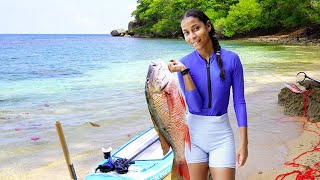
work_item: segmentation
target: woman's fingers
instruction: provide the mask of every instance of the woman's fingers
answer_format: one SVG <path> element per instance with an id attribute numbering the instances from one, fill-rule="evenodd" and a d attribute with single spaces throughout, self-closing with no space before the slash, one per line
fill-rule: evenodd
<path id="1" fill-rule="evenodd" d="M 168 69 L 169 67 L 170 72 L 176 72 L 177 70 L 176 71 L 177 67 L 176 69 L 177 61 L 175 60 L 170 60 L 168 64 Z"/>
<path id="2" fill-rule="evenodd" d="M 248 156 L 242 155 L 238 153 L 237 156 L 237 163 L 236 167 L 238 168 L 244 165 L 246 161 L 247 157 Z"/>
<path id="3" fill-rule="evenodd" d="M 243 155 L 242 157 L 239 153 L 237 157 L 237 168 L 238 168 L 244 165 L 243 159 Z"/>
<path id="4" fill-rule="evenodd" d="M 170 72 L 179 72 L 183 69 L 185 69 L 185 68 L 184 64 L 177 60 L 170 60 L 168 64 L 168 69 L 169 67 Z"/>

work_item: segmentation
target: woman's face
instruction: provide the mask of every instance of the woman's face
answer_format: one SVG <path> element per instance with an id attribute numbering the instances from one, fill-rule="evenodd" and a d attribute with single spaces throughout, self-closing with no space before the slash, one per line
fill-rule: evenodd
<path id="1" fill-rule="evenodd" d="M 205 48 L 210 45 L 211 40 L 209 36 L 209 33 L 211 29 L 211 25 L 209 22 L 205 24 L 197 18 L 191 16 L 184 18 L 181 22 L 181 26 L 184 37 L 187 43 L 188 43 L 192 46 L 197 50 L 201 50 Z"/>

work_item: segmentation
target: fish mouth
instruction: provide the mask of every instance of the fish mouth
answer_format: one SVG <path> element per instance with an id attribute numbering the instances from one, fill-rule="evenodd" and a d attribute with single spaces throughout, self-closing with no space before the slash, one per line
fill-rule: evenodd
<path id="1" fill-rule="evenodd" d="M 149 66 L 148 73 L 145 82 L 145 87 L 151 91 L 149 92 L 156 93 L 161 93 L 167 87 L 170 82 L 170 74 L 168 74 L 169 70 L 170 69 L 166 69 L 168 65 L 161 61 L 157 62 L 151 61 L 151 62 Z"/>
<path id="2" fill-rule="evenodd" d="M 153 82 L 154 79 L 147 77 L 146 80 L 145 85 L 146 83 L 146 88 L 149 89 L 155 89 L 157 92 L 156 88 L 157 90 L 158 88 L 159 92 L 162 92 L 168 85 L 170 81 L 168 79 L 167 81 L 167 76 L 166 76 L 160 81 L 162 81 L 161 85 L 158 85 L 157 87 L 153 84 L 152 80 Z M 156 79 L 155 81 L 157 81 Z"/>
<path id="3" fill-rule="evenodd" d="M 149 67 L 145 83 L 147 88 L 149 87 L 147 86 L 153 82 L 154 67 L 155 66 L 157 65 L 153 62 L 151 62 L 151 65 L 150 63 Z"/>

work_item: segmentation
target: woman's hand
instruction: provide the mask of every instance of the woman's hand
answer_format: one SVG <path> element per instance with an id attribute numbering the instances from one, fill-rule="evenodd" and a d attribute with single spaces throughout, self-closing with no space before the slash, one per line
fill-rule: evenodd
<path id="1" fill-rule="evenodd" d="M 238 168 L 244 165 L 247 159 L 248 155 L 248 146 L 246 145 L 242 145 L 244 146 L 240 146 L 240 149 L 239 147 L 236 157 L 237 155 L 236 159 L 237 157 L 237 168 Z"/>
<path id="2" fill-rule="evenodd" d="M 180 72 L 186 69 L 185 65 L 179 61 L 177 60 L 170 60 L 169 64 L 168 62 L 168 67 L 171 73 L 172 72 Z"/>

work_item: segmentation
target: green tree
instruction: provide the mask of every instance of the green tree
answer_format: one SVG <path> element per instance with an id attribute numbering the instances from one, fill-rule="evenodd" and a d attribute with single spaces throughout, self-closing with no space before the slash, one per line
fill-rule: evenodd
<path id="1" fill-rule="evenodd" d="M 204 1 L 199 5 L 198 9 L 204 11 L 207 16 L 213 21 L 215 21 L 221 18 L 223 18 L 227 16 L 230 9 L 230 6 L 233 5 L 237 4 L 239 1 L 240 0 L 210 0 L 208 1 Z"/>
<path id="2" fill-rule="evenodd" d="M 320 25 L 320 0 L 137 0 L 137 8 L 132 14 L 137 22 L 138 27 L 132 31 L 142 36 L 159 37 L 175 37 L 180 34 L 181 36 L 180 19 L 182 14 L 189 9 L 198 9 L 204 11 L 212 21 L 218 34 L 225 36 L 231 37 L 237 34 L 244 34 L 257 29 L 264 29 L 268 31 L 281 28 L 316 26 Z"/>
<path id="3" fill-rule="evenodd" d="M 307 15 L 306 19 L 307 19 L 314 25 L 320 25 L 320 1 L 318 0 L 311 0 L 307 9 L 306 8 Z"/>
<path id="4" fill-rule="evenodd" d="M 240 0 L 239 3 L 230 7 L 229 15 L 225 18 L 224 23 L 225 24 L 220 24 L 219 27 L 223 26 L 223 34 L 226 36 L 230 37 L 236 34 L 244 33 L 248 32 L 253 29 L 255 29 L 261 26 L 260 19 L 261 21 L 261 9 L 259 5 L 256 0 Z"/>
<path id="5" fill-rule="evenodd" d="M 320 4 L 319 0 L 257 0 L 260 4 L 262 11 L 262 22 L 264 28 L 279 27 L 289 28 L 296 27 L 300 27 L 320 24 Z"/>

